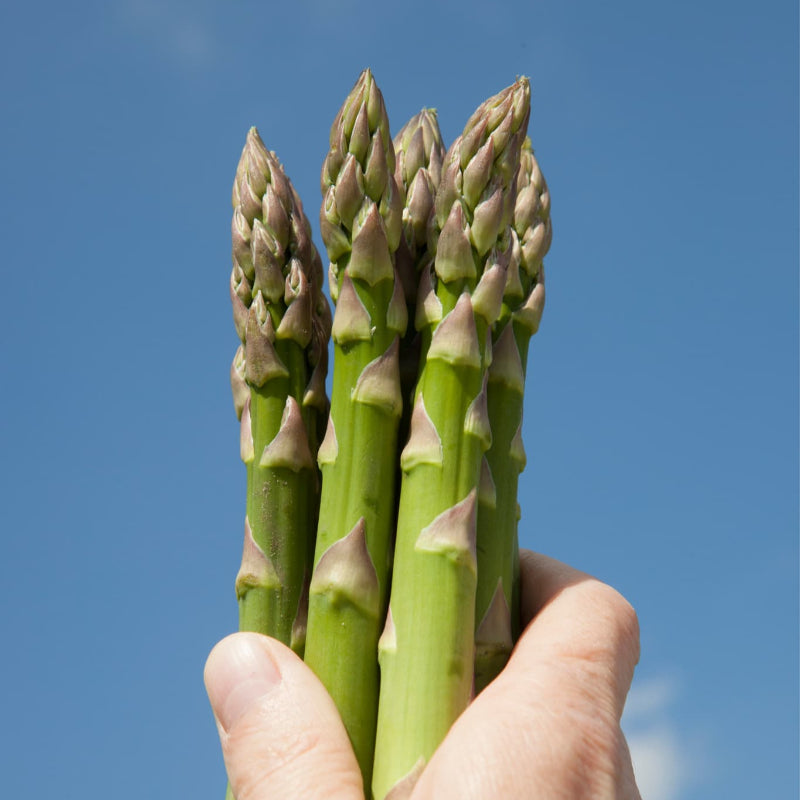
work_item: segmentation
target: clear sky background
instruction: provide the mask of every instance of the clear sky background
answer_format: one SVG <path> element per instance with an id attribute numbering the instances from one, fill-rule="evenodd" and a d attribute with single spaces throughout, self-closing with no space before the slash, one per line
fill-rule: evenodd
<path id="1" fill-rule="evenodd" d="M 423 106 L 435 106 L 448 144 L 481 101 L 526 73 L 533 85 L 532 140 L 551 190 L 555 240 L 547 260 L 548 306 L 530 355 L 525 437 L 529 461 L 521 483 L 522 543 L 587 570 L 619 588 L 638 609 L 642 628 L 642 656 L 625 720 L 645 800 L 742 800 L 797 797 L 798 709 L 798 11 L 791 0 L 648 3 L 633 1 L 359 3 L 144 0 L 5 3 L 0 11 L 0 349 L 4 379 L 0 402 L 0 611 L 0 768 L 4 798 L 184 798 L 222 800 L 225 775 L 200 675 L 210 647 L 237 624 L 233 583 L 241 551 L 245 483 L 227 374 L 236 343 L 228 299 L 230 188 L 246 131 L 253 123 L 282 160 L 316 229 L 319 173 L 333 116 L 363 67 L 372 66 L 395 130 Z"/>

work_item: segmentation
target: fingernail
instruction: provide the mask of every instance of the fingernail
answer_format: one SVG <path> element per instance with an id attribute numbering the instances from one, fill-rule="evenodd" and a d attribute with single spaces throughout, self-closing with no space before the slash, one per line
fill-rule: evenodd
<path id="1" fill-rule="evenodd" d="M 274 690 L 281 681 L 280 672 L 265 648 L 251 636 L 235 635 L 218 644 L 209 657 L 205 672 L 205 683 L 211 705 L 218 722 L 225 732 L 229 731 L 245 712 L 251 708 L 262 698 Z"/>

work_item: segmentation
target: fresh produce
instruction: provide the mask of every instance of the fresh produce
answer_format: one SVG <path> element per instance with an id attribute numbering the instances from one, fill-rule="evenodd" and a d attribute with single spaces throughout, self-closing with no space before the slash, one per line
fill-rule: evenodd
<path id="1" fill-rule="evenodd" d="M 480 692 L 502 669 L 510 655 L 514 640 L 519 634 L 519 574 L 517 528 L 519 509 L 517 498 L 518 479 L 526 461 L 522 433 L 523 396 L 529 341 L 538 328 L 544 305 L 544 274 L 542 262 L 552 239 L 549 192 L 532 150 L 530 139 L 526 139 L 522 147 L 511 235 L 512 246 L 501 312 L 492 329 L 492 361 L 488 373 L 487 401 L 492 440 L 483 465 L 482 484 L 488 489 L 479 494 L 477 534 L 478 572 L 476 614 L 475 689 Z"/>
<path id="2" fill-rule="evenodd" d="M 447 151 L 434 110 L 422 109 L 392 138 L 384 100 L 370 70 L 363 71 L 330 127 L 329 150 L 322 166 L 320 232 L 329 259 L 328 286 L 335 308 L 333 319 L 322 291 L 323 271 L 301 203 L 277 159 L 251 128 L 235 175 L 231 296 L 240 345 L 230 372 L 247 475 L 245 542 L 236 586 L 241 628 L 276 637 L 300 653 L 328 690 L 340 712 L 363 774 L 366 798 L 406 798 L 425 765 L 469 700 L 500 672 L 519 633 L 517 483 L 524 461 L 522 410 L 529 340 L 538 327 L 544 300 L 543 260 L 551 240 L 549 193 L 527 137 L 530 102 L 529 81 L 524 77 L 480 105 Z M 329 339 L 334 350 L 331 401 L 325 392 Z"/>
<path id="3" fill-rule="evenodd" d="M 344 103 L 331 128 L 330 149 L 322 169 L 323 204 L 321 214 L 322 236 L 330 258 L 329 285 L 336 307 L 333 323 L 334 365 L 330 418 L 319 456 L 323 482 L 313 574 L 309 594 L 308 637 L 305 658 L 337 703 L 367 784 L 371 775 L 379 683 L 377 643 L 385 619 L 395 512 L 394 506 L 397 432 L 402 409 L 399 358 L 400 337 L 405 333 L 408 319 L 406 299 L 395 266 L 395 254 L 402 235 L 402 199 L 394 180 L 395 156 L 383 99 L 370 72 L 366 69 Z"/>
<path id="4" fill-rule="evenodd" d="M 230 370 L 234 401 L 241 424 L 241 456 L 247 467 L 247 495 L 243 557 L 235 583 L 240 612 L 240 629 L 261 632 L 282 640 L 302 655 L 305 638 L 305 603 L 303 597 L 309 576 L 319 487 L 316 459 L 320 432 L 328 411 L 325 383 L 330 314 L 322 289 L 322 268 L 301 203 L 276 157 L 267 150 L 255 129 L 250 130 L 237 170 L 233 190 L 231 295 L 236 329 L 242 342 Z"/>
<path id="5" fill-rule="evenodd" d="M 235 586 L 239 605 L 239 628 L 276 637 L 302 655 L 305 646 L 308 587 L 319 498 L 319 475 L 315 457 L 328 413 L 328 402 L 325 390 L 331 322 L 329 306 L 322 291 L 323 271 L 300 200 L 276 157 L 267 150 L 254 127 L 248 133 L 234 181 L 233 192 L 231 299 L 236 330 L 241 341 L 230 370 L 235 409 L 240 420 L 240 452 L 247 471 L 247 493 L 243 555 Z M 229 786 L 225 798 L 233 800 Z"/>
<path id="6" fill-rule="evenodd" d="M 400 343 L 401 386 L 404 403 L 399 432 L 400 441 L 405 443 L 409 429 L 414 390 L 419 371 L 420 335 L 415 326 L 417 291 L 421 273 L 428 269 L 433 258 L 433 252 L 428 241 L 428 228 L 433 219 L 435 195 L 439 185 L 445 150 L 435 109 L 423 109 L 406 123 L 394 138 L 394 147 L 396 155 L 396 183 L 404 199 L 403 216 L 403 235 L 396 256 L 397 270 L 403 285 L 408 308 L 409 322 L 406 333 Z"/>
<path id="7" fill-rule="evenodd" d="M 492 440 L 487 407 L 487 371 L 491 358 L 491 327 L 500 314 L 507 267 L 512 247 L 511 234 L 519 153 L 527 128 L 530 98 L 528 82 L 524 79 L 482 104 L 447 153 L 436 197 L 430 244 L 436 257 L 422 276 L 418 298 L 418 324 L 422 334 L 422 364 L 416 388 L 409 438 L 400 458 L 403 475 L 399 506 L 391 598 L 386 627 L 380 642 L 381 685 L 373 785 L 374 797 L 381 798 L 419 772 L 469 701 L 473 685 L 476 564 L 476 521 L 481 461 Z"/>

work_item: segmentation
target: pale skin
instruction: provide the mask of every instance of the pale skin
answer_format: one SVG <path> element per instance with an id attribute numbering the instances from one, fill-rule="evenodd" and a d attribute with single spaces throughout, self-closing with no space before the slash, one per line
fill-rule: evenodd
<path id="1" fill-rule="evenodd" d="M 424 770 L 411 795 L 411 800 L 454 798 L 462 800 L 640 800 L 628 748 L 619 723 L 640 651 L 637 617 L 629 603 L 611 587 L 564 564 L 528 551 L 521 551 L 522 619 L 527 625 L 503 673 L 479 695 L 457 721 Z M 292 651 L 273 639 L 251 633 L 235 633 L 215 646 L 206 663 L 205 682 L 218 728 L 233 794 L 240 800 L 365 800 L 358 766 L 334 704 L 315 676 Z"/>

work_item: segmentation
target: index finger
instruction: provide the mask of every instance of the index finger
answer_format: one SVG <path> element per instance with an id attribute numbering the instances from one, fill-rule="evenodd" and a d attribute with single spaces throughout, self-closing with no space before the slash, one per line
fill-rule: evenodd
<path id="1" fill-rule="evenodd" d="M 620 717 L 640 654 L 638 618 L 632 606 L 617 590 L 589 575 L 554 559 L 528 550 L 520 550 L 521 607 L 522 622 L 526 627 L 515 648 L 507 669 L 527 669 L 546 660 L 556 663 L 565 660 L 571 661 L 596 677 L 594 689 L 600 700 L 606 694 L 615 716 Z"/>

